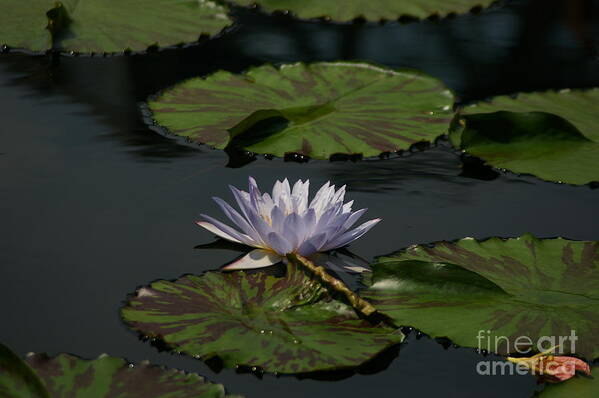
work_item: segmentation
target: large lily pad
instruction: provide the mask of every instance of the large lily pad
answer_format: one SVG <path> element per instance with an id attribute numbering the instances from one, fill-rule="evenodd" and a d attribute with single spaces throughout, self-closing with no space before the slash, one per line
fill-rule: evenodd
<path id="1" fill-rule="evenodd" d="M 48 390 L 53 398 L 206 398 L 225 398 L 225 392 L 222 385 L 209 383 L 196 374 L 181 371 L 173 369 L 167 369 L 145 363 L 130 365 L 123 359 L 104 355 L 94 360 L 84 360 L 68 354 L 63 354 L 50 358 L 43 354 L 30 355 L 26 360 L 44 382 Z"/>
<path id="2" fill-rule="evenodd" d="M 527 337 L 531 339 L 535 347 L 542 337 L 554 338 L 555 344 L 560 344 L 559 336 L 570 336 L 573 330 L 578 338 L 573 348 L 570 340 L 561 340 L 563 353 L 573 353 L 589 358 L 599 357 L 599 242 L 572 241 L 564 239 L 537 239 L 529 235 L 503 240 L 495 238 L 480 242 L 468 237 L 454 243 L 440 242 L 432 246 L 412 246 L 391 256 L 382 258 L 374 265 L 369 287 L 362 295 L 373 302 L 378 310 L 390 316 L 397 324 L 413 326 L 435 337 L 446 337 L 460 345 L 479 348 L 503 354 L 516 352 L 515 342 L 521 352 L 527 349 Z M 544 338 L 540 342 L 545 350 L 553 342 Z"/>
<path id="3" fill-rule="evenodd" d="M 196 41 L 201 34 L 214 35 L 231 23 L 226 14 L 227 9 L 209 0 L 129 0 L 125 1 L 113 0 L 63 0 L 59 2 L 52 0 L 41 0 L 23 1 L 9 0 L 10 5 L 3 7 L 4 12 L 0 13 L 0 43 L 35 50 L 46 50 L 51 48 L 86 53 L 97 52 L 102 53 L 121 52 L 125 50 L 142 51 L 151 46 L 167 46 Z"/>
<path id="4" fill-rule="evenodd" d="M 450 138 L 453 144 L 482 159 L 492 166 L 506 169 L 519 173 L 531 173 L 545 180 L 566 182 L 573 184 L 584 184 L 599 180 L 599 89 L 585 90 L 578 90 L 521 94 L 516 98 L 504 96 L 495 98 L 491 103 L 481 103 L 464 108 L 461 112 L 461 119 L 451 131 Z"/>
<path id="5" fill-rule="evenodd" d="M 351 307 L 331 298 L 319 282 L 289 264 L 285 277 L 275 277 L 262 272 L 249 274 L 242 271 L 231 273 L 209 272 L 201 276 L 186 276 L 174 282 L 160 281 L 139 290 L 122 311 L 122 317 L 131 327 L 146 336 L 160 339 L 177 350 L 199 358 L 207 359 L 216 356 L 222 359 L 224 366 L 231 367 L 238 365 L 255 366 L 267 371 L 285 373 L 297 373 L 355 367 L 370 359 L 391 345 L 402 341 L 403 336 L 400 332 L 384 326 L 376 326 L 358 317 Z"/>
<path id="6" fill-rule="evenodd" d="M 30 0 L 26 1 L 18 0 L 5 0 L 0 6 L 0 45 L 7 45 L 11 47 L 26 48 L 35 51 L 42 51 L 50 49 L 52 45 L 51 30 L 47 29 L 49 21 L 46 14 L 52 7 L 52 2 L 48 0 Z"/>
<path id="7" fill-rule="evenodd" d="M 538 396 L 542 398 L 558 398 L 599 397 L 599 366 L 596 366 L 591 369 L 592 373 L 591 378 L 579 376 L 561 383 L 546 385 L 543 391 Z"/>
<path id="8" fill-rule="evenodd" d="M 0 343 L 0 398 L 51 398 L 45 387 L 43 382 L 29 366 L 20 358 L 8 348 Z"/>
<path id="9" fill-rule="evenodd" d="M 420 74 L 387 70 L 366 63 L 337 63 L 293 64 L 277 69 L 269 65 L 254 68 L 242 75 L 221 71 L 207 77 L 191 79 L 170 89 L 149 103 L 155 120 L 173 133 L 197 142 L 223 148 L 230 144 L 232 137 L 241 146 L 250 151 L 281 156 L 292 152 L 316 158 L 327 158 L 333 154 L 360 154 L 367 156 L 409 148 L 414 142 L 429 141 L 447 132 L 453 98 L 451 93 L 437 80 Z M 256 123 L 275 119 L 284 120 L 288 123 L 273 131 L 263 127 L 256 132 Z"/>
<path id="10" fill-rule="evenodd" d="M 358 18 L 375 21 L 382 20 L 394 20 L 403 17 L 425 18 L 434 15 L 442 17 L 451 14 L 465 13 L 477 7 L 484 7 L 490 5 L 495 0 L 366 0 L 351 0 L 345 1 L 341 4 L 336 0 L 233 0 L 233 2 L 244 5 L 258 4 L 267 11 L 290 11 L 301 18 L 311 18 L 326 17 L 336 21 L 348 21 Z"/>

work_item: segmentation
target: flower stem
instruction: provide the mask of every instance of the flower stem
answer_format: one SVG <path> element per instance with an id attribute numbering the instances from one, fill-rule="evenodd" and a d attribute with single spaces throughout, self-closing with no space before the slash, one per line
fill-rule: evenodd
<path id="1" fill-rule="evenodd" d="M 315 265 L 314 263 L 300 255 L 291 253 L 287 255 L 287 259 L 297 266 L 302 266 L 308 269 L 330 288 L 335 291 L 344 296 L 358 313 L 362 314 L 367 317 L 372 315 L 377 311 L 375 307 L 360 297 L 352 291 L 341 281 L 328 274 L 324 267 Z"/>

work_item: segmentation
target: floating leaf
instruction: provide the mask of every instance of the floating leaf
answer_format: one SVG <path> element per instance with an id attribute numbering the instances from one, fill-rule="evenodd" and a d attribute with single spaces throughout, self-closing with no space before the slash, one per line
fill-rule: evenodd
<path id="1" fill-rule="evenodd" d="M 551 92 L 520 94 L 516 99 L 505 96 L 497 97 L 490 103 L 482 103 L 464 108 L 460 122 L 450 133 L 450 138 L 453 144 L 482 159 L 492 166 L 506 169 L 519 173 L 531 173 L 545 180 L 566 182 L 573 184 L 584 184 L 599 180 L 599 118 L 599 89 L 585 91 L 577 90 L 561 92 Z"/>
<path id="2" fill-rule="evenodd" d="M 156 121 L 173 133 L 197 142 L 223 148 L 233 139 L 235 144 L 253 152 L 281 156 L 292 152 L 316 158 L 327 158 L 333 154 L 360 154 L 367 156 L 409 148 L 414 142 L 429 141 L 447 132 L 453 96 L 438 80 L 419 74 L 393 71 L 366 64 L 340 62 L 336 63 L 294 64 L 277 69 L 268 65 L 252 69 L 241 75 L 221 71 L 207 77 L 191 79 L 170 89 L 149 103 Z M 263 127 L 255 132 L 257 124 L 273 120 L 285 120 L 284 124 L 275 128 Z"/>
<path id="3" fill-rule="evenodd" d="M 599 355 L 599 242 L 572 241 L 564 239 L 537 239 L 529 235 L 505 240 L 494 238 L 481 242 L 468 238 L 453 243 L 439 242 L 432 247 L 414 246 L 391 256 L 382 258 L 374 265 L 372 278 L 368 283 L 370 287 L 361 294 L 382 312 L 390 316 L 397 324 L 413 326 L 434 337 L 446 337 L 463 346 L 475 347 L 503 354 L 516 352 L 515 343 L 520 351 L 527 349 L 529 337 L 535 350 L 540 341 L 543 349 L 559 344 L 564 353 L 571 352 L 591 359 Z M 577 337 L 574 347 L 569 337 L 573 330 Z"/>
<path id="4" fill-rule="evenodd" d="M 565 382 L 557 384 L 547 384 L 544 389 L 539 395 L 542 398 L 562 398 L 585 397 L 599 397 L 599 366 L 592 367 L 592 378 L 578 376 Z"/>
<path id="5" fill-rule="evenodd" d="M 103 355 L 94 360 L 84 360 L 68 354 L 63 354 L 50 358 L 43 354 L 28 355 L 27 362 L 37 373 L 44 382 L 48 390 L 53 398 L 79 397 L 86 398 L 225 398 L 225 393 L 222 385 L 208 383 L 199 375 L 172 369 L 167 369 L 149 364 L 145 362 L 135 365 L 130 365 L 123 359 Z"/>
<path id="6" fill-rule="evenodd" d="M 112 0 L 64 0 L 57 2 L 50 0 L 34 0 L 25 2 L 13 0 L 8 1 L 13 5 L 3 7 L 4 12 L 0 14 L 0 43 L 6 42 L 9 46 L 27 48 L 33 50 L 45 50 L 53 47 L 57 49 L 84 53 L 97 52 L 102 53 L 121 52 L 125 50 L 142 51 L 151 46 L 168 46 L 197 41 L 201 34 L 213 35 L 219 32 L 231 22 L 226 15 L 227 9 L 208 0 L 130 0 L 126 1 Z M 51 26 L 52 36 L 46 26 Z"/>
<path id="7" fill-rule="evenodd" d="M 494 0 L 373 0 L 366 1 L 360 0 L 352 0 L 344 1 L 342 5 L 336 0 L 233 0 L 236 4 L 245 5 L 258 4 L 268 12 L 279 11 L 290 11 L 300 18 L 314 18 L 325 17 L 337 21 L 348 21 L 358 18 L 374 21 L 383 20 L 395 20 L 401 17 L 425 18 L 433 15 L 443 17 L 449 14 L 464 13 L 478 7 L 485 7 L 491 4 Z"/>
<path id="8" fill-rule="evenodd" d="M 402 341 L 403 334 L 385 326 L 375 326 L 359 318 L 350 306 L 330 298 L 325 288 L 303 271 L 289 265 L 285 277 L 276 277 L 261 273 L 246 273 L 242 271 L 231 273 L 208 272 L 202 276 L 186 276 L 174 282 L 160 281 L 139 290 L 122 311 L 123 319 L 134 329 L 149 337 L 159 338 L 175 349 L 196 357 L 206 359 L 216 356 L 222 359 L 224 366 L 233 367 L 237 365 L 256 366 L 268 371 L 286 373 L 299 373 L 355 367 L 370 359 L 391 345 Z"/>
<path id="9" fill-rule="evenodd" d="M 7 45 L 11 47 L 22 48 L 26 48 L 35 51 L 42 51 L 50 49 L 52 45 L 52 40 L 50 32 L 47 28 L 49 20 L 46 14 L 52 7 L 52 2 L 48 0 L 30 0 L 26 1 L 18 0 L 8 0 L 2 3 L 0 14 L 0 45 Z"/>
<path id="10" fill-rule="evenodd" d="M 5 398 L 51 398 L 43 383 L 29 366 L 14 353 L 4 345 L 0 344 L 0 397 Z"/>

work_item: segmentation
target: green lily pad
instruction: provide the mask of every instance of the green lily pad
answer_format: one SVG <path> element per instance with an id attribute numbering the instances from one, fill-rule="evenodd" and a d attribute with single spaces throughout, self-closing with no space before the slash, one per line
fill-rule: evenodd
<path id="1" fill-rule="evenodd" d="M 201 276 L 186 276 L 173 282 L 159 281 L 139 290 L 122 310 L 122 317 L 129 326 L 146 336 L 160 339 L 175 349 L 198 358 L 207 359 L 218 356 L 226 367 L 241 365 L 259 367 L 266 371 L 285 373 L 298 373 L 356 367 L 392 345 L 402 341 L 403 334 L 386 326 L 374 325 L 359 318 L 350 306 L 331 298 L 319 282 L 290 264 L 284 277 L 271 276 L 261 272 L 248 274 L 242 271 L 231 273 L 209 272 Z"/>
<path id="2" fill-rule="evenodd" d="M 561 343 L 563 352 L 595 359 L 599 354 L 599 242 L 573 241 L 560 238 L 552 239 L 537 239 L 529 235 L 505 240 L 496 238 L 480 242 L 470 238 L 463 239 L 454 243 L 440 242 L 432 246 L 412 246 L 391 256 L 381 258 L 373 267 L 373 274 L 362 296 L 372 302 L 378 310 L 390 316 L 397 324 L 413 326 L 434 337 L 447 337 L 459 345 L 478 348 L 501 354 L 513 353 L 531 348 L 536 351 L 539 342 L 544 350 Z M 573 347 L 570 337 L 573 330 L 577 337 Z"/>
<path id="3" fill-rule="evenodd" d="M 575 184 L 584 184 L 599 180 L 599 88 L 590 90 L 570 90 L 559 92 L 549 92 L 521 94 L 516 99 L 505 96 L 497 97 L 490 103 L 481 103 L 464 108 L 461 112 L 459 123 L 455 123 L 450 133 L 450 139 L 454 145 L 484 160 L 494 167 L 506 169 L 519 173 L 528 173 L 550 181 L 557 181 Z"/>
<path id="4" fill-rule="evenodd" d="M 475 8 L 489 6 L 495 0 L 371 0 L 367 1 L 359 0 L 352 0 L 344 1 L 342 5 L 336 0 L 231 0 L 235 3 L 242 5 L 258 4 L 265 10 L 269 12 L 278 11 L 290 11 L 299 17 L 307 19 L 324 17 L 343 22 L 352 20 L 360 17 L 370 21 L 387 20 L 395 20 L 401 17 L 427 18 L 433 15 L 443 17 L 452 14 L 465 13 Z"/>
<path id="5" fill-rule="evenodd" d="M 334 154 L 360 154 L 367 156 L 409 148 L 412 144 L 422 141 L 430 141 L 447 132 L 453 100 L 452 94 L 438 81 L 430 77 L 410 72 L 398 72 L 366 64 L 340 62 L 336 63 L 295 64 L 287 65 L 277 69 L 269 65 L 254 68 L 242 75 L 221 71 L 207 77 L 188 80 L 168 90 L 148 103 L 156 121 L 175 134 L 196 142 L 207 144 L 223 149 L 229 144 L 242 147 L 252 152 L 283 156 L 287 153 L 297 153 L 315 158 L 325 159 Z M 256 134 L 256 126 L 273 119 L 286 121 L 285 125 L 275 129 L 264 127 Z"/>
<path id="6" fill-rule="evenodd" d="M 94 360 L 84 360 L 68 354 L 63 354 L 50 358 L 43 354 L 29 355 L 26 360 L 30 367 L 34 369 L 42 380 L 53 398 L 177 398 L 225 398 L 225 393 L 223 385 L 209 383 L 197 374 L 189 373 L 173 369 L 166 369 L 143 362 L 135 365 L 130 365 L 124 359 L 103 355 Z"/>
<path id="7" fill-rule="evenodd" d="M 24 48 L 36 51 L 42 51 L 50 49 L 52 45 L 51 31 L 47 29 L 49 21 L 46 14 L 52 7 L 52 2 L 48 0 L 30 0 L 26 1 L 16 0 L 6 0 L 2 5 L 0 13 L 0 45 L 7 45 L 11 47 Z"/>
<path id="8" fill-rule="evenodd" d="M 0 397 L 5 398 L 51 398 L 43 383 L 32 369 L 19 357 L 4 345 L 0 344 Z"/>
<path id="9" fill-rule="evenodd" d="M 591 378 L 587 377 L 577 376 L 572 379 L 560 383 L 552 384 L 547 384 L 544 389 L 538 396 L 542 398 L 562 398 L 585 397 L 599 397 L 599 367 L 597 366 L 591 368 L 592 373 Z"/>
<path id="10" fill-rule="evenodd" d="M 214 35 L 231 23 L 227 16 L 227 9 L 208 0 L 130 0 L 126 1 L 112 0 L 41 0 L 23 1 L 9 0 L 10 5 L 3 8 L 6 12 L 0 13 L 0 42 L 10 46 L 35 50 L 46 50 L 52 48 L 83 53 L 104 53 L 121 52 L 126 50 L 143 51 L 152 46 L 168 46 L 197 41 L 201 34 Z"/>

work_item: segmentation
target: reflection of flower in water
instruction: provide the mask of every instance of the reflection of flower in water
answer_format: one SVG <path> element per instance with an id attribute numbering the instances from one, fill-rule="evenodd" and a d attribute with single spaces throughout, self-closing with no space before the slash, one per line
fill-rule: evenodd
<path id="1" fill-rule="evenodd" d="M 313 257 L 318 253 L 345 246 L 359 238 L 381 220 L 376 219 L 365 222 L 356 228 L 350 229 L 361 216 L 365 213 L 366 209 L 351 211 L 353 201 L 344 204 L 345 186 L 337 190 L 327 182 L 318 191 L 312 201 L 308 204 L 309 181 L 297 180 L 292 189 L 287 179 L 282 182 L 277 181 L 273 187 L 272 196 L 267 193 L 261 194 L 255 180 L 249 177 L 249 192 L 242 191 L 230 186 L 241 212 L 237 211 L 220 198 L 214 198 L 225 214 L 242 232 L 235 229 L 207 215 L 201 215 L 207 221 L 198 221 L 198 225 L 227 240 L 256 248 L 240 259 L 224 268 L 229 270 L 267 267 L 280 261 L 289 253 L 296 253 L 306 257 Z M 359 272 L 365 268 L 348 266 L 345 270 Z M 328 266 L 337 267 L 330 260 Z"/>

